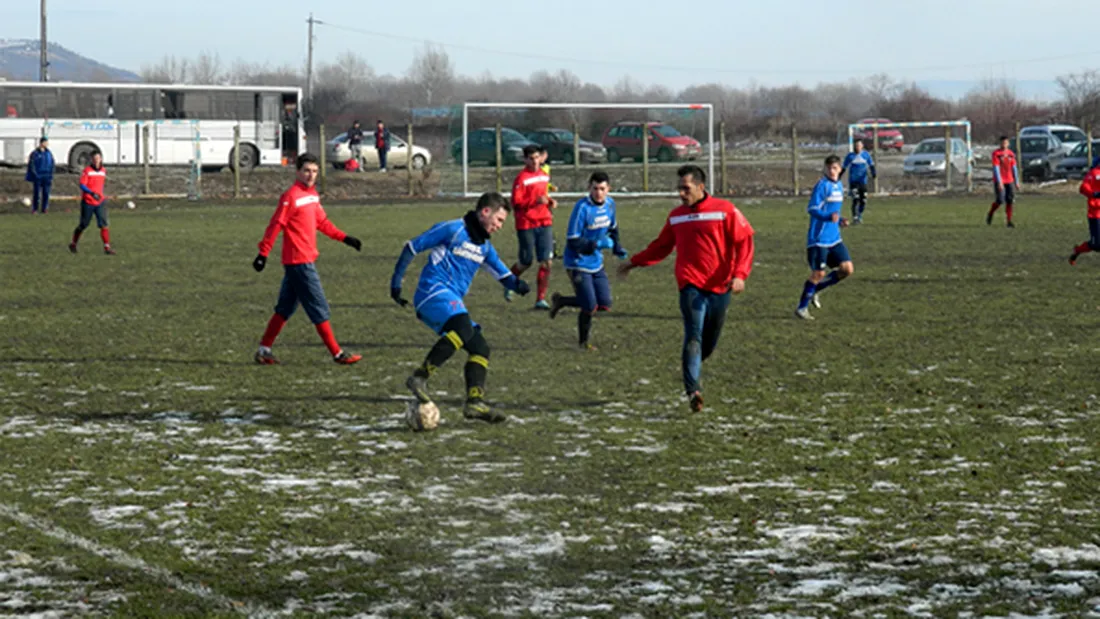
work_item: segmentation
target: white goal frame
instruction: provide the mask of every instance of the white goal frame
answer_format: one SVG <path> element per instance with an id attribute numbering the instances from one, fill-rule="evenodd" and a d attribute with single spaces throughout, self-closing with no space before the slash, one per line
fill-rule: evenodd
<path id="1" fill-rule="evenodd" d="M 469 160 L 468 156 L 469 122 L 469 113 L 471 109 L 624 109 L 644 110 L 659 109 L 705 110 L 708 117 L 708 144 L 707 148 L 708 164 L 708 190 L 714 194 L 715 152 L 715 135 L 714 106 L 709 103 L 648 104 L 640 103 L 534 103 L 512 102 L 465 102 L 463 106 L 462 131 L 462 162 L 463 196 L 467 198 L 478 197 L 481 193 L 471 192 L 469 186 Z M 665 197 L 678 194 L 674 192 L 614 192 L 614 196 L 629 197 Z M 586 192 L 555 192 L 555 196 L 576 197 L 586 195 Z M 510 191 L 504 194 L 510 197 Z"/>
<path id="2" fill-rule="evenodd" d="M 965 130 L 965 140 L 968 154 L 973 158 L 972 131 L 971 121 L 965 120 L 956 120 L 954 121 L 926 121 L 879 123 L 853 123 L 848 125 L 848 149 L 851 153 L 854 149 L 854 132 L 858 129 L 895 129 L 918 128 L 931 128 L 942 127 L 946 129 L 962 126 Z M 972 191 L 973 185 L 973 163 L 968 159 L 965 174 L 968 192 Z M 945 154 L 950 158 L 950 150 L 945 142 Z M 945 173 L 950 174 L 950 171 L 945 169 Z M 874 146 L 877 152 L 877 144 Z M 876 158 L 879 153 L 875 152 Z"/>

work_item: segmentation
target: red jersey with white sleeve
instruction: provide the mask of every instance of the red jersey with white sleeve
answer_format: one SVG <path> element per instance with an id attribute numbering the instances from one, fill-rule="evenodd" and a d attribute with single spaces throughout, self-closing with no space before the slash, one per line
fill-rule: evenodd
<path id="1" fill-rule="evenodd" d="M 101 205 L 107 200 L 104 191 L 106 176 L 106 172 L 103 166 L 97 169 L 89 165 L 83 171 L 80 178 L 79 183 L 83 188 L 87 188 L 90 192 L 82 190 L 81 195 L 83 202 L 92 206 L 97 206 Z M 100 195 L 98 200 L 94 198 L 93 193 Z"/>
<path id="2" fill-rule="evenodd" d="M 278 206 L 270 221 L 258 246 L 260 254 L 266 257 L 270 252 L 280 232 L 283 232 L 282 253 L 282 264 L 287 265 L 305 264 L 315 262 L 319 254 L 316 243 L 317 230 L 337 241 L 343 241 L 347 235 L 340 230 L 327 218 L 316 189 L 298 181 L 280 197 Z"/>
<path id="3" fill-rule="evenodd" d="M 1016 183 L 1017 161 L 1015 153 L 1009 149 L 1001 149 L 999 148 L 992 153 L 992 162 L 994 170 L 994 182 L 1006 185 Z"/>
<path id="4" fill-rule="evenodd" d="M 530 171 L 525 168 L 516 176 L 513 186 L 511 198 L 515 221 L 516 230 L 526 230 L 553 225 L 553 216 L 551 210 L 547 204 L 540 204 L 536 201 L 543 196 L 549 197 L 548 188 L 551 177 L 541 170 Z"/>
<path id="5" fill-rule="evenodd" d="M 1094 196 L 1100 193 L 1100 167 L 1092 167 L 1085 175 L 1079 189 L 1080 193 L 1088 198 L 1088 219 L 1100 219 L 1100 198 Z"/>
<path id="6" fill-rule="evenodd" d="M 689 206 L 681 205 L 671 211 L 658 237 L 647 248 L 633 256 L 630 262 L 636 266 L 645 267 L 659 262 L 676 250 L 675 275 L 679 289 L 692 285 L 704 291 L 718 293 L 727 293 L 733 279 L 746 280 L 752 271 L 754 252 L 753 229 L 741 212 L 731 203 L 708 194 L 702 201 Z"/>

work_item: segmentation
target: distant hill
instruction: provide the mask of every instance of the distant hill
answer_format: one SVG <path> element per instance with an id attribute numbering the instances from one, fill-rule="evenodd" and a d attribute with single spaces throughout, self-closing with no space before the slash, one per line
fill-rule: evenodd
<path id="1" fill-rule="evenodd" d="M 55 43 L 48 43 L 49 63 L 49 81 L 83 81 L 128 82 L 140 81 L 139 76 L 133 72 L 109 66 L 81 55 Z M 0 39 L 0 76 L 8 76 L 12 79 L 21 80 L 37 80 L 39 76 L 39 60 L 40 46 L 38 40 L 22 39 Z"/>

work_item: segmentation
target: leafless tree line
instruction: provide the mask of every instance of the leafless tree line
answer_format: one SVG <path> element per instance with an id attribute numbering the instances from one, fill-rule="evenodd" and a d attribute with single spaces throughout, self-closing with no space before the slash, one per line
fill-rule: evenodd
<path id="1" fill-rule="evenodd" d="M 730 135 L 759 138 L 786 134 L 793 124 L 803 137 L 835 138 L 839 129 L 862 116 L 882 116 L 896 120 L 925 121 L 966 118 L 972 122 L 975 139 L 987 141 L 1012 130 L 1015 123 L 1064 121 L 1085 124 L 1100 121 L 1100 70 L 1058 77 L 1062 99 L 1044 104 L 1022 100 L 1006 81 L 985 81 L 958 100 L 939 99 L 912 83 L 903 83 L 881 74 L 862 80 L 823 84 L 810 88 L 797 85 L 775 87 L 757 86 L 735 88 L 716 83 L 693 85 L 676 93 L 664 86 L 643 84 L 628 76 L 609 86 L 584 81 L 568 70 L 534 72 L 528 79 L 499 78 L 487 73 L 476 76 L 459 75 L 445 49 L 429 45 L 418 50 L 404 76 L 378 75 L 361 55 L 349 51 L 315 69 L 313 122 L 342 123 L 353 117 L 385 117 L 395 122 L 406 121 L 412 108 L 449 106 L 468 101 L 562 102 L 712 103 Z M 145 81 L 205 84 L 305 85 L 304 67 L 266 65 L 245 62 L 223 63 L 216 53 L 205 52 L 193 59 L 168 56 L 139 71 Z M 542 122 L 579 122 L 582 126 L 595 118 L 592 113 L 567 111 L 542 116 Z"/>

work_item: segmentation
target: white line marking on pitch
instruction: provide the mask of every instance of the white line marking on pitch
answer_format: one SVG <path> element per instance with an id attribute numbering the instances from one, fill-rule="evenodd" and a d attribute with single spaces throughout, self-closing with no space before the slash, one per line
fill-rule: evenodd
<path id="1" fill-rule="evenodd" d="M 262 607 L 234 600 L 203 585 L 187 583 L 164 568 L 152 565 L 121 550 L 105 546 L 75 534 L 54 524 L 50 521 L 33 516 L 7 504 L 0 503 L 0 515 L 8 518 L 54 539 L 81 549 L 98 557 L 139 572 L 181 591 L 220 605 L 250 617 L 275 617 L 275 612 Z"/>

